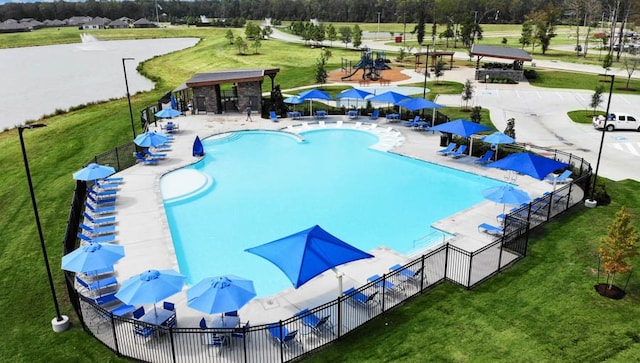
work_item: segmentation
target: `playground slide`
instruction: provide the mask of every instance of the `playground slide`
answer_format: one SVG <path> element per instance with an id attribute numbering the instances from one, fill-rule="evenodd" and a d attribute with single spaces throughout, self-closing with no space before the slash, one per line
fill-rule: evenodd
<path id="1" fill-rule="evenodd" d="M 362 60 L 353 66 L 354 67 L 354 71 L 350 74 L 346 76 L 341 77 L 341 80 L 349 79 L 350 78 L 354 75 L 361 69 L 363 69 L 363 62 Z"/>

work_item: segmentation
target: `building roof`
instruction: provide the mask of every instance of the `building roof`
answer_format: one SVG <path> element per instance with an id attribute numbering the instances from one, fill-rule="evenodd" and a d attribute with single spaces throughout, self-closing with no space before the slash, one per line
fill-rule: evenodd
<path id="1" fill-rule="evenodd" d="M 271 75 L 279 73 L 279 68 L 272 68 L 270 69 L 246 69 L 226 70 L 202 73 L 198 73 L 192 76 L 192 78 L 185 82 L 188 87 L 195 87 L 208 86 L 218 84 L 238 82 L 247 82 L 263 80 L 265 75 Z"/>
<path id="2" fill-rule="evenodd" d="M 492 57 L 499 58 L 516 60 L 527 61 L 531 61 L 532 57 L 528 53 L 522 49 L 505 47 L 493 46 L 477 44 L 473 44 L 471 51 L 471 55 Z"/>

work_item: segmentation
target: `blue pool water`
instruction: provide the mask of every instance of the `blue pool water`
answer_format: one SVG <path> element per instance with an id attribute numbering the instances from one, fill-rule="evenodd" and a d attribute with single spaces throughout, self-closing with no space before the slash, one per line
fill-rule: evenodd
<path id="1" fill-rule="evenodd" d="M 210 175 L 214 181 L 211 186 L 183 199 L 165 200 L 165 206 L 181 273 L 185 274 L 189 283 L 193 284 L 206 277 L 233 274 L 253 280 L 259 296 L 267 296 L 292 286 L 284 274 L 269 262 L 243 250 L 289 235 L 317 224 L 344 241 L 366 251 L 385 245 L 405 254 L 414 248 L 417 241 L 434 231 L 429 227 L 433 222 L 483 201 L 482 190 L 503 182 L 417 160 L 367 148 L 377 142 L 377 137 L 364 131 L 341 129 L 312 130 L 303 134 L 305 141 L 301 142 L 289 134 L 273 132 L 238 132 L 227 138 L 203 141 L 207 157 L 200 162 L 187 167 Z"/>

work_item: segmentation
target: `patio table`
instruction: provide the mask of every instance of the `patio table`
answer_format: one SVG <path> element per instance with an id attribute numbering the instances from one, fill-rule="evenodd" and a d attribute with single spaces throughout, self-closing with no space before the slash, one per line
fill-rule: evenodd
<path id="1" fill-rule="evenodd" d="M 227 316 L 223 318 L 221 316 L 217 316 L 210 321 L 209 326 L 209 327 L 214 328 L 234 328 L 238 326 L 240 322 L 240 318 L 236 316 Z"/>
<path id="2" fill-rule="evenodd" d="M 156 310 L 151 310 L 146 313 L 139 320 L 139 321 L 156 325 L 166 325 L 167 322 L 171 320 L 171 318 L 175 316 L 175 312 L 163 309 L 154 309 Z"/>
<path id="3" fill-rule="evenodd" d="M 390 122 L 400 121 L 400 114 L 396 113 L 391 113 L 393 114 L 387 114 L 386 117 L 387 121 Z"/>

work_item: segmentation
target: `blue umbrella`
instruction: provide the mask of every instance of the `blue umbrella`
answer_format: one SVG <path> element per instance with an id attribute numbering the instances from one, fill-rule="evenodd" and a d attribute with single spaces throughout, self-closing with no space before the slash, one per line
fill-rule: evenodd
<path id="1" fill-rule="evenodd" d="M 87 272 L 100 270 L 112 266 L 124 256 L 124 246 L 107 243 L 91 243 L 79 247 L 73 251 L 62 257 L 62 269 L 79 273 L 83 273 Z"/>
<path id="2" fill-rule="evenodd" d="M 559 169 L 565 168 L 569 166 L 569 164 L 558 161 L 535 154 L 527 152 L 518 153 L 512 154 L 504 158 L 486 165 L 487 167 L 491 167 L 513 171 L 531 176 L 540 180 L 542 180 L 549 174 Z"/>
<path id="3" fill-rule="evenodd" d="M 339 99 L 350 99 L 363 100 L 367 97 L 372 95 L 372 93 L 362 90 L 354 88 L 352 88 L 343 91 L 334 98 Z"/>
<path id="4" fill-rule="evenodd" d="M 150 303 L 154 304 L 175 294 L 181 291 L 185 280 L 184 276 L 172 270 L 149 270 L 132 277 L 123 282 L 119 290 L 115 295 L 120 300 L 129 305 L 137 305 Z"/>
<path id="5" fill-rule="evenodd" d="M 324 91 L 317 89 L 310 89 L 312 90 L 305 91 L 299 94 L 299 98 L 303 101 L 307 100 L 308 99 L 313 99 L 330 100 L 331 98 L 329 94 Z"/>
<path id="6" fill-rule="evenodd" d="M 428 130 L 445 132 L 455 134 L 467 138 L 474 134 L 484 131 L 491 130 L 491 128 L 472 121 L 462 119 L 459 119 L 448 122 L 430 128 Z"/>
<path id="7" fill-rule="evenodd" d="M 289 104 L 293 104 L 294 106 L 293 110 L 295 111 L 295 105 L 298 104 L 305 102 L 303 101 L 305 100 L 301 100 L 300 97 L 296 96 L 292 96 L 283 100 L 283 102 Z"/>
<path id="8" fill-rule="evenodd" d="M 519 205 L 523 203 L 528 203 L 531 199 L 526 192 L 516 188 L 509 184 L 505 184 L 505 185 L 493 187 L 484 190 L 482 193 L 485 199 L 506 205 L 507 204 L 512 204 Z"/>
<path id="9" fill-rule="evenodd" d="M 167 109 L 162 109 L 162 110 L 155 113 L 155 116 L 161 118 L 170 118 L 175 117 L 181 115 L 181 112 L 171 108 L 165 108 Z"/>
<path id="10" fill-rule="evenodd" d="M 417 96 L 416 98 L 408 98 L 400 101 L 395 105 L 409 109 L 410 111 L 414 111 L 424 109 L 428 109 L 443 108 L 444 106 Z"/>
<path id="11" fill-rule="evenodd" d="M 73 179 L 87 181 L 101 179 L 109 176 L 115 173 L 115 169 L 113 167 L 100 165 L 101 164 L 91 163 L 73 174 Z"/>
<path id="12" fill-rule="evenodd" d="M 172 109 L 176 109 L 178 108 L 178 104 L 176 99 L 174 95 L 172 94 L 170 97 L 170 101 L 171 107 Z"/>
<path id="13" fill-rule="evenodd" d="M 337 266 L 345 263 L 374 256 L 358 249 L 346 243 L 325 231 L 319 225 L 313 227 L 280 239 L 255 247 L 244 250 L 246 251 L 261 256 L 274 264 L 285 273 L 295 287 L 297 288 L 328 269 L 333 269 Z"/>
<path id="14" fill-rule="evenodd" d="M 149 131 L 151 132 L 146 132 L 137 136 L 134 140 L 135 144 L 141 147 L 156 147 L 165 143 L 169 140 L 166 135 L 153 131 Z"/>
<path id="15" fill-rule="evenodd" d="M 372 93 L 362 90 L 354 88 L 352 88 L 343 91 L 334 98 L 339 99 L 343 99 L 347 98 L 352 99 L 359 99 L 363 100 L 368 96 L 372 95 Z"/>
<path id="16" fill-rule="evenodd" d="M 317 89 L 313 89 L 301 93 L 300 92 L 299 97 L 302 101 L 309 100 L 310 106 L 310 115 L 312 115 L 313 114 L 312 109 L 312 100 L 315 99 L 326 100 L 330 100 L 331 98 L 328 93 L 325 92 Z"/>
<path id="17" fill-rule="evenodd" d="M 493 145 L 496 145 L 495 149 L 496 153 L 496 160 L 497 158 L 498 149 L 497 145 L 502 144 L 510 144 L 515 142 L 515 139 L 514 139 L 507 135 L 501 132 L 494 132 L 494 133 L 483 137 L 481 140 L 484 142 L 489 143 Z"/>
<path id="18" fill-rule="evenodd" d="M 410 98 L 409 96 L 405 95 L 392 91 L 389 91 L 376 95 L 368 99 L 370 101 L 387 102 L 395 105 L 396 104 L 401 101 Z"/>
<path id="19" fill-rule="evenodd" d="M 202 280 L 187 291 L 187 305 L 192 308 L 207 314 L 221 313 L 238 310 L 256 296 L 254 286 L 252 281 L 233 275 L 227 275 L 218 277 L 206 278 Z"/>

